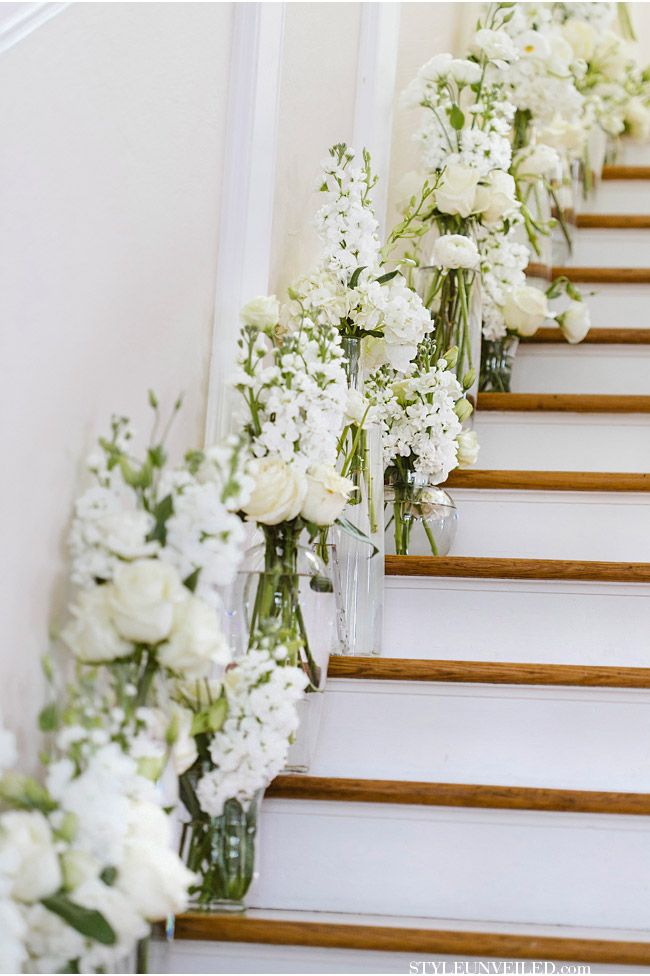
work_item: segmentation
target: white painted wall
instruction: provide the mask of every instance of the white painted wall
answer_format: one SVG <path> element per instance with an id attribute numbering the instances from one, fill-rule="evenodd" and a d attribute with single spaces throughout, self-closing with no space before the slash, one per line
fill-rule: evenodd
<path id="1" fill-rule="evenodd" d="M 0 701 L 9 723 L 20 731 L 23 748 L 42 695 L 38 659 L 47 648 L 48 623 L 60 616 L 64 575 L 64 536 L 71 505 L 79 489 L 80 460 L 114 411 L 130 414 L 148 428 L 146 389 L 153 386 L 170 405 L 179 390 L 186 390 L 186 407 L 176 429 L 175 443 L 183 447 L 202 443 L 212 311 L 233 4 L 98 3 L 72 5 L 0 57 L 0 277 L 1 328 L 0 381 L 0 451 L 4 470 L 0 489 L 1 599 Z"/>

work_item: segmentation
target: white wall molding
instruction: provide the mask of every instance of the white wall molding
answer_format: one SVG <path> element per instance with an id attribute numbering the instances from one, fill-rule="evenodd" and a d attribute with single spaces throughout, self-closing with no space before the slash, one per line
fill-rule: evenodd
<path id="1" fill-rule="evenodd" d="M 353 145 L 359 153 L 364 146 L 372 153 L 373 167 L 379 178 L 373 201 L 382 232 L 386 218 L 392 135 L 392 121 L 399 43 L 400 17 L 400 4 L 393 2 L 370 2 L 362 5 L 358 60 Z"/>
<path id="2" fill-rule="evenodd" d="M 39 27 L 67 8 L 71 4 L 65 3 L 27 2 L 29 3 L 0 3 L 0 53 L 4 52 L 22 40 Z"/>
<path id="3" fill-rule="evenodd" d="M 227 143 L 219 226 L 219 239 L 214 322 L 206 423 L 206 444 L 227 432 L 228 428 L 226 382 L 234 362 L 241 307 L 248 299 L 267 292 L 269 279 L 277 146 L 278 107 L 284 28 L 284 3 L 254 3 L 235 4 L 227 130 Z"/>

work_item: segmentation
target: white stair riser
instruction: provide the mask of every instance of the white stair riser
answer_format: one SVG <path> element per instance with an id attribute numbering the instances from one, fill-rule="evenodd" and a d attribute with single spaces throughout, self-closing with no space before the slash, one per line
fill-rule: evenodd
<path id="1" fill-rule="evenodd" d="M 650 495 L 642 493 L 504 491 L 479 489 L 451 491 L 459 512 L 457 534 L 450 555 L 630 561 L 650 561 Z M 412 555 L 430 555 L 431 551 L 424 532 L 418 527 L 411 532 L 414 545 L 410 550 Z M 389 534 L 387 544 L 393 541 Z"/>
<path id="2" fill-rule="evenodd" d="M 521 343 L 514 362 L 511 392 L 550 393 L 638 394 L 645 395 L 650 391 L 650 344 L 633 346 L 613 345 L 528 345 Z"/>
<path id="3" fill-rule="evenodd" d="M 326 689 L 319 738 L 309 773 L 319 776 L 500 784 L 593 790 L 646 791 L 650 782 L 650 691 L 639 690 L 473 685 L 412 682 L 329 679 Z"/>
<path id="4" fill-rule="evenodd" d="M 619 140 L 614 161 L 616 165 L 650 165 L 650 145 L 646 142 L 633 140 L 629 138 L 623 138 Z"/>
<path id="5" fill-rule="evenodd" d="M 597 284 L 577 283 L 577 286 L 585 296 L 591 313 L 592 326 L 600 328 L 643 328 L 650 327 L 650 284 Z"/>
<path id="6" fill-rule="evenodd" d="M 222 942 L 181 942 L 168 946 L 153 941 L 150 952 L 151 972 L 200 974 L 211 973 L 323 974 L 378 973 L 393 974 L 415 972 L 410 966 L 417 960 L 420 964 L 419 973 L 434 974 L 433 961 L 440 965 L 438 972 L 453 972 L 457 957 L 426 955 L 427 970 L 422 969 L 422 954 L 320 948 L 316 947 Z M 591 964 L 583 970 L 592 973 L 612 973 L 612 965 Z M 484 963 L 483 972 L 491 972 L 496 960 L 472 957 L 471 962 L 477 965 Z M 650 969 L 617 965 L 616 973 L 650 973 Z M 513 965 L 509 972 L 517 972 Z"/>
<path id="7" fill-rule="evenodd" d="M 583 228 L 574 232 L 572 253 L 565 263 L 569 265 L 582 266 L 617 267 L 650 267 L 650 229 L 605 228 L 599 229 Z M 646 205 L 650 213 L 650 186 Z"/>
<path id="8" fill-rule="evenodd" d="M 639 180 L 622 180 L 602 180 L 593 195 L 587 200 L 580 204 L 580 212 L 587 213 L 625 213 L 636 214 L 650 212 L 650 181 L 645 179 Z"/>
<path id="9" fill-rule="evenodd" d="M 648 635 L 650 631 L 650 584 L 582 583 L 555 581 L 530 581 L 387 577 L 383 654 L 389 657 L 614 666 L 649 667 Z"/>
<path id="10" fill-rule="evenodd" d="M 647 928 L 647 879 L 650 873 L 650 818 L 530 812 L 303 801 L 267 800 L 263 806 L 260 835 L 259 879 L 253 884 L 248 901 L 252 907 L 427 916 L 548 924 Z"/>
<path id="11" fill-rule="evenodd" d="M 647 472 L 650 468 L 650 414 L 584 414 L 541 412 L 481 412 L 479 407 L 475 423 L 480 445 L 479 462 L 480 468 L 537 470 Z"/>

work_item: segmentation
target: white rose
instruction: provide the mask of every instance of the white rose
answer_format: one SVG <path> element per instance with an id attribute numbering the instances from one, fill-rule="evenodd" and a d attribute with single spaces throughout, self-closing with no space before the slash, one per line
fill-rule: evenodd
<path id="1" fill-rule="evenodd" d="M 575 59 L 590 61 L 593 55 L 595 48 L 597 39 L 597 35 L 593 26 L 585 21 L 577 18 L 573 18 L 566 21 L 562 27 L 562 32 L 565 40 L 570 44 Z"/>
<path id="2" fill-rule="evenodd" d="M 62 631 L 62 640 L 79 660 L 90 663 L 110 661 L 128 656 L 133 653 L 133 645 L 117 633 L 113 620 L 111 600 L 112 584 L 103 584 L 80 594 L 76 605 L 71 608 L 72 619 Z"/>
<path id="3" fill-rule="evenodd" d="M 145 541 L 156 521 L 149 513 L 142 511 L 125 511 L 106 514 L 95 523 L 100 543 L 107 549 L 116 555 L 128 560 L 138 558 L 145 557 L 155 554 L 160 544 L 156 541 Z"/>
<path id="4" fill-rule="evenodd" d="M 476 193 L 480 175 L 477 169 L 460 164 L 456 164 L 445 167 L 441 182 L 435 193 L 435 202 L 438 209 L 442 212 L 467 218 L 474 212 Z"/>
<path id="5" fill-rule="evenodd" d="M 449 75 L 460 85 L 476 84 L 480 81 L 482 70 L 479 64 L 470 60 L 462 59 L 452 59 L 448 67 Z"/>
<path id="6" fill-rule="evenodd" d="M 515 158 L 514 167 L 518 178 L 528 180 L 551 176 L 557 171 L 559 164 L 559 157 L 555 149 L 543 144 L 537 144 L 527 149 L 522 150 Z"/>
<path id="7" fill-rule="evenodd" d="M 577 154 L 581 152 L 584 146 L 586 135 L 585 129 L 580 123 L 570 122 L 557 113 L 552 119 L 539 133 L 539 142 L 556 149 L 565 149 L 572 154 Z"/>
<path id="8" fill-rule="evenodd" d="M 579 301 L 574 301 L 569 306 L 558 318 L 558 323 L 563 334 L 569 343 L 576 344 L 582 341 L 587 334 L 591 326 L 590 312 L 585 302 Z"/>
<path id="9" fill-rule="evenodd" d="M 59 859 L 56 853 L 51 829 L 49 823 L 43 814 L 37 811 L 10 811 L 0 817 L 0 852 L 5 853 L 11 866 L 9 872 L 12 879 L 11 895 L 19 901 L 28 902 L 38 901 L 55 893 L 61 886 L 63 880 Z"/>
<path id="10" fill-rule="evenodd" d="M 213 664 L 227 665 L 231 659 L 231 652 L 221 628 L 218 614 L 214 608 L 199 598 L 188 594 L 188 599 L 175 607 L 172 630 L 168 640 L 158 648 L 158 660 L 164 666 L 188 678 L 208 676 Z"/>
<path id="11" fill-rule="evenodd" d="M 452 234 L 441 236 L 435 243 L 433 250 L 432 263 L 440 267 L 454 269 L 477 269 L 479 262 L 479 254 L 476 245 L 472 239 L 463 235 Z"/>
<path id="12" fill-rule="evenodd" d="M 170 709 L 170 724 L 168 728 L 168 734 L 173 740 L 171 746 L 171 759 L 175 774 L 180 776 L 193 765 L 198 756 L 196 742 L 192 732 L 193 715 L 192 710 L 173 703 Z"/>
<path id="13" fill-rule="evenodd" d="M 342 512 L 354 488 L 354 484 L 350 479 L 340 476 L 334 468 L 322 464 L 313 466 L 307 474 L 307 492 L 302 507 L 301 514 L 304 519 L 319 526 L 332 525 Z"/>
<path id="14" fill-rule="evenodd" d="M 156 644 L 168 636 L 172 627 L 175 607 L 188 598 L 188 591 L 184 588 L 176 570 L 170 565 L 154 559 L 143 559 L 119 566 L 110 590 L 110 601 L 112 616 L 115 626 L 122 637 L 138 643 Z"/>
<path id="15" fill-rule="evenodd" d="M 482 27 L 475 35 L 473 39 L 473 48 L 483 53 L 489 60 L 510 62 L 518 59 L 518 52 L 509 34 L 504 30 L 493 30 Z"/>
<path id="16" fill-rule="evenodd" d="M 258 296 L 244 305 L 240 313 L 240 318 L 244 324 L 260 329 L 262 329 L 276 325 L 280 317 L 280 309 L 279 304 L 275 296 Z"/>
<path id="17" fill-rule="evenodd" d="M 251 474 L 254 480 L 254 488 L 244 510 L 250 519 L 262 524 L 273 525 L 294 519 L 300 512 L 307 488 L 305 475 L 295 467 L 279 458 L 271 456 L 255 460 L 251 466 Z"/>
<path id="18" fill-rule="evenodd" d="M 626 128 L 632 138 L 643 141 L 647 141 L 650 134 L 650 112 L 640 98 L 630 98 L 625 107 L 625 114 L 624 119 Z"/>
<path id="19" fill-rule="evenodd" d="M 514 179 L 510 174 L 502 170 L 493 170 L 489 175 L 487 185 L 477 187 L 476 210 L 481 213 L 482 223 L 488 225 L 495 224 L 518 208 L 519 204 L 516 198 L 516 187 Z"/>
<path id="20" fill-rule="evenodd" d="M 475 431 L 471 430 L 461 432 L 457 438 L 457 447 L 458 445 L 457 459 L 459 466 L 464 467 L 475 464 L 478 458 L 479 450 L 478 438 Z"/>
<path id="21" fill-rule="evenodd" d="M 155 804 L 142 802 L 137 804 L 125 844 L 125 855 L 116 880 L 116 887 L 130 899 L 138 913 L 149 921 L 162 919 L 169 915 L 181 912 L 187 905 L 187 890 L 195 877 L 172 850 L 172 838 L 169 817 Z"/>
<path id="22" fill-rule="evenodd" d="M 521 336 L 532 336 L 542 324 L 549 314 L 547 298 L 543 291 L 531 286 L 523 285 L 514 288 L 508 292 L 503 308 L 503 316 L 507 327 Z"/>

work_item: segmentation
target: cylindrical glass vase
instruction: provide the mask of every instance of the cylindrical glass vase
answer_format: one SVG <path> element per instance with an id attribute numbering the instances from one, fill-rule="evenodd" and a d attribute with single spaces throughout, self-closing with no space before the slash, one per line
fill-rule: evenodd
<path id="1" fill-rule="evenodd" d="M 483 339 L 479 388 L 481 392 L 511 392 L 512 370 L 519 342 L 519 337 L 510 335 L 494 340 Z"/>
<path id="2" fill-rule="evenodd" d="M 546 282 L 551 279 L 553 262 L 552 243 L 552 202 L 546 182 L 542 179 L 534 179 L 522 185 L 522 210 L 523 222 L 518 227 L 515 235 L 518 242 L 524 244 L 528 249 L 530 256 L 526 276 L 530 279 L 540 279 Z"/>
<path id="3" fill-rule="evenodd" d="M 347 647 L 342 649 L 349 654 L 368 656 L 381 654 L 383 625 L 384 577 L 383 483 L 383 449 L 381 429 L 377 423 L 365 423 L 362 428 L 351 422 L 345 430 L 339 462 L 339 469 L 354 482 L 355 488 L 343 513 L 344 525 L 336 524 L 330 529 L 330 539 L 336 547 L 346 628 Z M 349 388 L 363 394 L 363 376 L 361 358 L 361 339 L 353 337 L 342 339 Z"/>
<path id="4" fill-rule="evenodd" d="M 575 190 L 572 171 L 572 160 L 564 153 L 560 159 L 558 170 L 550 181 L 551 209 L 551 216 L 555 222 L 552 229 L 552 264 L 557 265 L 567 264 L 572 254 L 576 227 L 576 213 Z"/>
<path id="5" fill-rule="evenodd" d="M 413 471 L 401 472 L 389 470 L 385 487 L 387 551 L 400 555 L 423 555 L 446 556 L 450 551 L 456 534 L 458 514 L 455 504 L 449 494 L 437 485 L 430 484 L 426 476 Z"/>
<path id="6" fill-rule="evenodd" d="M 196 874 L 198 880 L 190 889 L 190 904 L 193 909 L 214 912 L 240 912 L 245 910 L 244 900 L 255 874 L 256 838 L 260 806 L 263 794 L 260 789 L 249 802 L 242 802 L 236 798 L 227 799 L 221 816 L 211 817 L 207 816 L 184 823 L 181 841 L 181 855 L 190 870 Z"/>

